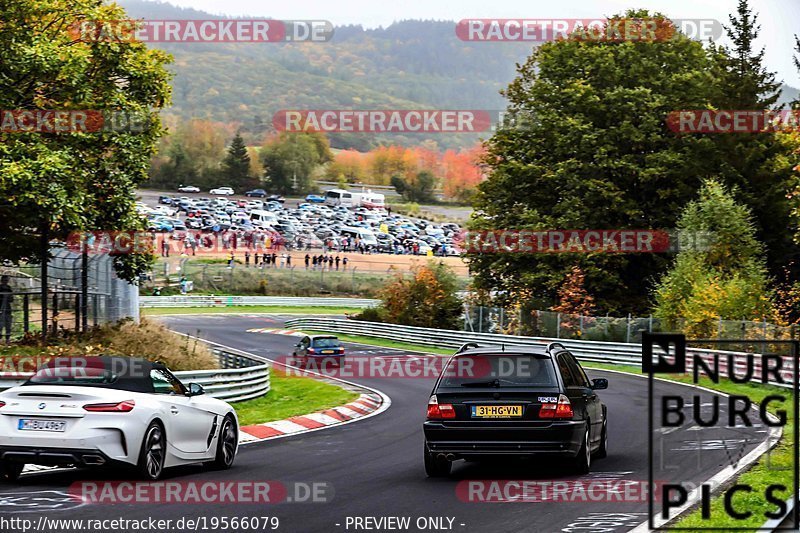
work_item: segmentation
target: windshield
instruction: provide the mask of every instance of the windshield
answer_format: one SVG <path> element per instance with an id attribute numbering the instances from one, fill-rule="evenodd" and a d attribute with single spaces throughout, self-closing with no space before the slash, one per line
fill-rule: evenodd
<path id="1" fill-rule="evenodd" d="M 548 356 L 497 354 L 499 355 L 486 355 L 482 354 L 458 356 L 452 359 L 444 371 L 440 387 L 545 387 L 549 388 L 557 387 L 558 383 L 552 363 Z"/>
<path id="2" fill-rule="evenodd" d="M 320 338 L 318 339 L 314 339 L 313 344 L 314 347 L 325 348 L 332 348 L 339 347 L 341 344 L 339 340 L 335 338 Z"/>

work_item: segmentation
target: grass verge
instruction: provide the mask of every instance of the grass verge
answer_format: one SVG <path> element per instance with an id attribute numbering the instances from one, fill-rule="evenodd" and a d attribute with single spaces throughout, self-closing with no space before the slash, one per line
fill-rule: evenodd
<path id="1" fill-rule="evenodd" d="M 325 382 L 306 377 L 289 377 L 273 368 L 271 376 L 271 390 L 267 395 L 253 400 L 231 404 L 236 410 L 241 425 L 250 425 L 285 419 L 294 416 L 303 415 L 348 403 L 358 398 L 359 394 Z"/>
<path id="2" fill-rule="evenodd" d="M 338 307 L 319 307 L 311 306 L 307 307 L 289 306 L 237 306 L 233 307 L 185 307 L 163 308 L 140 308 L 141 315 L 158 316 L 156 315 L 189 314 L 226 313 L 235 314 L 263 313 L 280 314 L 306 314 L 310 315 L 319 314 L 326 314 L 343 315 L 346 313 L 357 313 L 363 310 L 358 308 Z"/>

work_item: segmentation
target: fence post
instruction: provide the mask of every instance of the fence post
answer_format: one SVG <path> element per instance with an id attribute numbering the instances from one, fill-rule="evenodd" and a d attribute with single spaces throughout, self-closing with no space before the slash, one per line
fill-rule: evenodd
<path id="1" fill-rule="evenodd" d="M 561 315 L 560 311 L 558 314 L 557 312 L 556 337 L 556 338 L 560 338 L 561 320 L 560 321 Z"/>
<path id="2" fill-rule="evenodd" d="M 627 318 L 626 339 L 626 343 L 630 343 L 631 323 L 631 314 L 629 313 Z"/>
<path id="3" fill-rule="evenodd" d="M 29 306 L 30 302 L 28 293 L 23 296 L 23 329 L 24 333 L 28 333 L 29 329 Z"/>
<path id="4" fill-rule="evenodd" d="M 649 327 L 649 332 L 652 333 L 653 331 L 653 316 L 651 313 L 649 316 L 649 324 L 648 329 Z"/>
<path id="5" fill-rule="evenodd" d="M 479 333 L 483 332 L 483 305 L 479 306 Z"/>

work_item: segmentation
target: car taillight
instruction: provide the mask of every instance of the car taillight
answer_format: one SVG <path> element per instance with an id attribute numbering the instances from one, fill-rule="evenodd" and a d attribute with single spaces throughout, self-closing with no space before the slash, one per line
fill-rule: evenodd
<path id="1" fill-rule="evenodd" d="M 570 401 L 564 394 L 560 394 L 557 403 L 543 403 L 539 412 L 539 418 L 552 419 L 572 419 L 574 415 Z"/>
<path id="2" fill-rule="evenodd" d="M 456 414 L 452 404 L 439 404 L 436 395 L 432 395 L 430 399 L 427 408 L 427 419 L 450 419 L 455 418 Z"/>
<path id="3" fill-rule="evenodd" d="M 127 400 L 119 403 L 108 403 L 88 404 L 83 406 L 84 410 L 92 412 L 128 412 L 132 411 L 135 405 L 135 400 Z"/>
<path id="4" fill-rule="evenodd" d="M 339 354 L 344 354 L 344 348 L 339 348 L 338 351 Z"/>
<path id="5" fill-rule="evenodd" d="M 0 408 L 1 408 L 6 405 L 6 403 L 2 401 L 0 401 Z"/>
<path id="6" fill-rule="evenodd" d="M 307 352 L 310 354 L 314 354 L 315 352 L 314 348 L 308 348 Z"/>

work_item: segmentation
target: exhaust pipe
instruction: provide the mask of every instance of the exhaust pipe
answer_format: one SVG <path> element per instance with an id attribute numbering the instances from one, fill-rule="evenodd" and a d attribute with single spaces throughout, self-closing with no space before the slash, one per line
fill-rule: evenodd
<path id="1" fill-rule="evenodd" d="M 442 460 L 454 461 L 456 459 L 454 454 L 450 453 L 446 454 L 442 453 L 437 454 L 437 459 Z"/>
<path id="2" fill-rule="evenodd" d="M 102 456 L 96 455 L 84 455 L 83 460 L 84 464 L 88 465 L 97 466 L 105 464 L 106 460 Z"/>

